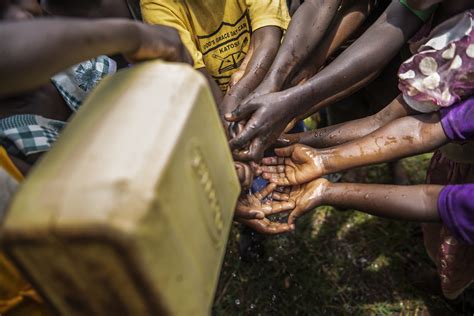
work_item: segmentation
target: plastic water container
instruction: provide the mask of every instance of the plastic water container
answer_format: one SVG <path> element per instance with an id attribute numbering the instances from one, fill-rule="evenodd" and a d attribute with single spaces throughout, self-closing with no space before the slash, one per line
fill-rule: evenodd
<path id="1" fill-rule="evenodd" d="M 203 77 L 189 66 L 156 62 L 147 62 L 119 72 L 103 81 L 90 96 L 52 149 L 37 166 L 22 185 L 6 215 L 2 230 L 2 243 L 7 253 L 58 314 L 63 315 L 209 315 L 232 220 L 234 207 L 240 190 L 222 125 L 210 92 Z"/>

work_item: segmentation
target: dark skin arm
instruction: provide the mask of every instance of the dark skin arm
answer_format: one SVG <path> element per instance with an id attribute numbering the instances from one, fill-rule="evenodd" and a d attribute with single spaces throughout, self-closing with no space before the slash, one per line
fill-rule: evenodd
<path id="1" fill-rule="evenodd" d="M 307 132 L 292 134 L 285 134 L 279 138 L 278 143 L 281 146 L 287 146 L 298 143 L 315 148 L 325 148 L 340 145 L 365 136 L 373 132 L 392 121 L 416 113 L 404 101 L 401 95 L 387 106 L 377 113 L 373 115 L 363 118 Z"/>
<path id="2" fill-rule="evenodd" d="M 233 111 L 241 101 L 251 93 L 261 82 L 267 73 L 279 49 L 282 35 L 282 31 L 280 28 L 273 26 L 267 26 L 256 30 L 253 34 L 250 45 L 251 56 L 245 63 L 245 68 L 244 73 L 240 79 L 234 84 L 230 88 L 225 97 L 220 107 L 220 111 L 222 116 L 226 113 Z"/>
<path id="3" fill-rule="evenodd" d="M 333 62 L 305 83 L 282 92 L 273 93 L 256 98 L 236 109 L 227 119 L 233 121 L 248 120 L 244 131 L 230 142 L 232 149 L 241 148 L 249 143 L 255 147 L 254 158 L 261 157 L 261 153 L 282 133 L 288 123 L 295 117 L 308 113 L 313 106 L 332 96 L 345 91 L 349 91 L 351 87 L 378 72 L 397 54 L 403 45 L 422 25 L 421 20 L 397 1 L 393 1 L 381 17 L 352 45 Z"/>
<path id="4" fill-rule="evenodd" d="M 284 201 L 295 205 L 288 218 L 288 224 L 292 230 L 295 228 L 295 221 L 301 216 L 319 206 L 324 205 L 328 205 L 343 209 L 350 209 L 361 210 L 369 214 L 392 219 L 425 222 L 439 222 L 440 218 L 438 213 L 437 204 L 439 194 L 444 186 L 432 185 L 398 186 L 392 185 L 364 184 L 338 183 L 332 183 L 324 179 L 318 179 L 305 184 L 292 187 L 290 192 L 278 194 L 274 200 L 279 200 L 273 203 L 281 203 Z"/>
<path id="5" fill-rule="evenodd" d="M 326 149 L 316 149 L 300 145 L 295 145 L 275 150 L 278 157 L 264 158 L 263 163 L 267 166 L 262 166 L 263 177 L 279 185 L 287 185 L 302 184 L 327 174 L 362 166 L 390 161 L 405 157 L 427 152 L 446 144 L 448 140 L 441 125 L 438 113 L 408 116 L 395 121 L 362 138 L 337 146 Z"/>
<path id="6" fill-rule="evenodd" d="M 353 36 L 366 19 L 370 12 L 370 0 L 357 0 L 346 10 L 342 9 L 337 13 L 335 18 L 321 42 L 313 51 L 302 66 L 295 71 L 297 72 L 286 86 L 288 88 L 304 82 L 316 74 L 326 62 L 329 57 L 335 53 L 340 46 Z M 269 93 L 274 91 L 268 91 Z"/>
<path id="7" fill-rule="evenodd" d="M 323 38 L 332 22 L 342 1 L 340 0 L 306 0 L 295 13 L 289 26 L 281 47 L 271 67 L 265 80 L 259 88 L 257 95 L 278 91 L 282 88 L 292 75 L 294 75 L 296 70 L 300 68 L 305 61 L 319 44 Z"/>
<path id="8" fill-rule="evenodd" d="M 259 160 L 262 156 L 263 150 L 272 144 L 281 134 L 292 120 L 303 117 L 309 113 L 329 104 L 328 99 L 335 101 L 349 95 L 354 92 L 354 87 L 361 87 L 375 77 L 399 51 L 403 45 L 422 26 L 422 21 L 398 1 L 393 1 L 382 15 L 357 41 L 346 50 L 333 62 L 304 84 L 281 92 L 272 93 L 258 97 L 240 106 L 231 114 L 227 115 L 226 119 L 233 121 L 247 120 L 244 130 L 230 142 L 231 148 L 236 149 L 250 146 L 250 159 Z M 440 13 L 436 20 L 440 22 L 447 18 L 445 12 L 456 14 L 472 8 L 474 4 L 471 0 L 457 0 L 442 3 L 438 11 Z"/>
<path id="9" fill-rule="evenodd" d="M 123 19 L 85 20 L 79 19 L 36 19 L 38 20 L 12 23 L 1 23 L 0 28 L 0 39 L 3 44 L 0 53 L 0 96 L 6 96 L 30 90 L 48 82 L 52 76 L 70 66 L 87 59 L 103 54 L 107 55 L 122 54 L 132 62 L 161 58 L 168 61 L 183 61 L 191 63 L 189 55 L 179 39 L 177 32 L 173 29 L 162 26 L 150 26 L 140 23 Z"/>
<path id="10" fill-rule="evenodd" d="M 322 40 L 308 57 L 305 62 L 303 67 L 299 71 L 290 81 L 286 86 L 293 86 L 303 82 L 315 74 L 323 65 L 328 57 L 336 51 L 342 43 L 343 43 L 354 33 L 367 17 L 370 8 L 368 0 L 360 0 L 356 2 L 346 10 L 341 10 L 336 16 L 327 33 Z M 256 96 L 271 92 L 277 88 L 272 83 L 272 75 L 268 74 L 266 78 L 257 89 L 241 102 L 244 103 Z M 250 160 L 254 159 L 253 154 L 249 149 L 234 151 L 234 156 L 241 160 Z M 278 76 L 280 71 L 279 66 L 274 63 L 271 68 L 277 67 L 277 71 L 273 71 Z M 281 55 L 285 47 L 285 42 L 278 52 Z M 285 82 L 289 78 L 284 78 L 281 82 Z M 292 121 L 287 127 L 294 125 Z M 291 35 L 287 34 L 286 38 Z M 245 122 L 240 122 L 241 125 Z M 290 44 L 294 44 L 292 41 Z"/>

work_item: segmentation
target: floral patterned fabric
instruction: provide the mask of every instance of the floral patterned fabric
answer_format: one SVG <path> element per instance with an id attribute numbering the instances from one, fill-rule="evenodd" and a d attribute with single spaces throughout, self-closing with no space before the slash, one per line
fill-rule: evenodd
<path id="1" fill-rule="evenodd" d="M 80 63 L 63 72 L 56 75 L 51 79 L 52 82 L 58 90 L 72 111 L 76 112 L 89 92 L 97 86 L 100 81 L 106 76 L 116 72 L 116 62 L 106 56 L 99 56 L 99 57 Z"/>
<path id="2" fill-rule="evenodd" d="M 470 10 L 450 19 L 433 29 L 429 36 L 429 40 L 418 49 L 418 53 L 402 64 L 399 71 L 399 87 L 402 92 L 406 102 L 417 111 L 425 113 L 435 111 L 442 107 L 446 107 L 458 102 L 474 93 L 474 10 Z"/>

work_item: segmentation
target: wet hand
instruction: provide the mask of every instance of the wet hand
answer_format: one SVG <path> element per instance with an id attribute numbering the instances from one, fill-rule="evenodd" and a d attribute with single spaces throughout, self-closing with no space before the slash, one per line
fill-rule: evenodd
<path id="1" fill-rule="evenodd" d="M 301 185 L 297 185 L 290 187 L 281 187 L 277 188 L 273 195 L 273 200 L 276 203 L 282 203 L 286 202 L 295 205 L 294 209 L 290 213 L 288 219 L 288 224 L 291 230 L 295 230 L 295 222 L 298 218 L 322 204 L 325 190 L 329 181 L 323 178 L 320 178 Z"/>
<path id="2" fill-rule="evenodd" d="M 138 35 L 136 39 L 137 43 L 131 52 L 125 52 L 124 55 L 130 62 L 137 62 L 155 59 L 161 59 L 172 62 L 184 62 L 192 65 L 193 62 L 191 57 L 182 43 L 178 33 L 175 29 L 166 26 L 158 25 L 148 25 L 143 23 L 135 22 L 138 31 Z"/>
<path id="3" fill-rule="evenodd" d="M 315 149 L 300 144 L 296 144 L 288 147 L 275 149 L 276 157 L 263 158 L 261 167 L 262 177 L 280 186 L 286 186 L 303 184 L 320 177 L 324 175 L 324 165 L 320 155 L 318 155 Z"/>
<path id="4" fill-rule="evenodd" d="M 249 118 L 243 130 L 234 138 L 229 142 L 230 146 L 232 150 L 245 149 L 240 154 L 239 159 L 246 160 L 260 161 L 263 156 L 264 150 L 274 143 L 274 142 L 282 133 L 288 124 L 293 118 L 291 114 L 291 108 L 281 93 L 273 93 L 264 96 L 258 97 L 246 103 L 242 103 L 238 108 L 231 113 L 225 115 L 226 120 L 233 122 L 241 121 Z"/>
<path id="5" fill-rule="evenodd" d="M 260 175 L 261 171 L 258 165 L 252 162 L 249 164 L 241 162 L 235 161 L 234 164 L 241 187 L 243 191 L 249 189 L 252 184 L 254 177 Z"/>
<path id="6" fill-rule="evenodd" d="M 243 194 L 239 199 L 234 215 L 234 219 L 239 222 L 251 227 L 261 233 L 268 234 L 276 234 L 288 231 L 290 230 L 288 224 L 284 223 L 273 222 L 266 218 L 266 215 L 276 214 L 294 209 L 294 204 L 290 201 L 273 201 L 264 199 L 272 194 L 276 186 L 275 184 L 270 184 L 259 192 L 252 194 Z"/>

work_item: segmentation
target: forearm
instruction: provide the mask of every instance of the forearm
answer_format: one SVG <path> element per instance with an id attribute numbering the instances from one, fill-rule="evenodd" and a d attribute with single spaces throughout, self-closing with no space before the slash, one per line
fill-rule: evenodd
<path id="1" fill-rule="evenodd" d="M 226 100 L 222 103 L 221 113 L 228 113 L 233 111 L 237 105 L 255 89 L 261 82 L 267 73 L 278 51 L 281 41 L 282 33 L 281 28 L 269 26 L 256 30 L 252 38 L 251 49 L 252 52 L 245 69 L 244 75 L 242 77 L 235 85 L 230 88 L 225 97 Z"/>
<path id="2" fill-rule="evenodd" d="M 438 113 L 404 117 L 389 124 L 362 138 L 344 144 L 339 146 L 321 150 L 316 150 L 316 155 L 320 161 L 326 174 L 372 164 L 390 161 L 431 151 L 439 147 L 448 142 L 448 139 L 443 130 Z"/>
<path id="3" fill-rule="evenodd" d="M 298 70 L 296 75 L 291 80 L 287 87 L 291 87 L 301 83 L 315 75 L 325 63 L 329 57 L 335 53 L 340 46 L 353 36 L 366 19 L 369 13 L 369 8 L 368 1 L 356 1 L 354 5 L 350 7 L 345 11 L 337 14 L 335 19 L 331 26 L 319 45 L 314 49 L 310 56 Z"/>
<path id="4" fill-rule="evenodd" d="M 358 40 L 342 53 L 339 57 L 304 84 L 285 91 L 284 98 L 291 100 L 295 112 L 301 115 L 308 112 L 312 106 L 336 95 L 340 94 L 361 82 L 368 83 L 367 78 L 375 74 L 386 66 L 389 61 L 399 52 L 403 45 L 416 31 L 421 25 L 421 21 L 397 1 L 393 1 L 384 13 Z"/>
<path id="5" fill-rule="evenodd" d="M 43 19 L 18 23 L 3 23 L 0 27 L 0 38 L 3 44 L 0 53 L 0 96 L 17 93 L 34 88 L 48 81 L 50 77 L 70 66 L 87 59 L 103 54 L 108 55 L 134 51 L 138 45 L 137 27 L 130 21 L 119 19 L 98 20 L 94 21 L 77 19 Z"/>
<path id="6" fill-rule="evenodd" d="M 400 96 L 395 99 L 387 106 L 379 112 L 373 115 L 363 118 L 323 128 L 308 132 L 302 133 L 299 135 L 300 139 L 299 143 L 316 148 L 324 148 L 338 145 L 361 138 L 375 131 L 390 122 L 413 113 L 403 100 L 404 99 Z"/>
<path id="7" fill-rule="evenodd" d="M 295 13 L 288 29 L 281 47 L 270 70 L 266 79 L 271 82 L 276 91 L 281 89 L 284 85 L 320 43 L 332 22 L 334 17 L 342 0 L 310 0 L 304 2 Z"/>
<path id="8" fill-rule="evenodd" d="M 362 184 L 328 183 L 325 188 L 322 201 L 322 205 L 329 205 L 340 208 L 348 208 L 362 211 L 372 215 L 394 219 L 425 222 L 436 222 L 440 221 L 437 206 L 438 196 L 443 187 L 436 185 L 427 185 L 405 186 Z"/>

